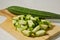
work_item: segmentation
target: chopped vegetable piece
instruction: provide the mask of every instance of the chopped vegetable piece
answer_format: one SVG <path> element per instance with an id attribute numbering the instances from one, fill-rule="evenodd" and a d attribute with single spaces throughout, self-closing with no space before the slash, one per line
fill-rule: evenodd
<path id="1" fill-rule="evenodd" d="M 41 23 L 44 24 L 49 25 L 51 23 L 49 21 L 45 20 L 41 20 Z"/>
<path id="2" fill-rule="evenodd" d="M 34 17 L 30 17 L 30 19 L 34 21 L 35 20 L 36 20 Z"/>
<path id="3" fill-rule="evenodd" d="M 35 20 L 39 20 L 39 17 L 35 17 Z"/>
<path id="4" fill-rule="evenodd" d="M 26 15 L 26 20 L 29 20 L 31 16 L 32 15 Z"/>
<path id="5" fill-rule="evenodd" d="M 18 21 L 17 23 L 16 21 L 15 26 L 19 25 Z"/>
<path id="6" fill-rule="evenodd" d="M 24 15 L 20 15 L 20 19 L 23 20 L 25 16 Z"/>
<path id="7" fill-rule="evenodd" d="M 29 27 L 28 30 L 32 31 L 33 29 L 33 27 Z"/>
<path id="8" fill-rule="evenodd" d="M 17 27 L 18 32 L 19 31 L 20 31 L 24 30 L 20 27 L 19 28 Z"/>
<path id="9" fill-rule="evenodd" d="M 29 27 L 34 27 L 34 24 L 32 20 L 28 20 L 28 23 Z"/>
<path id="10" fill-rule="evenodd" d="M 22 24 L 23 25 L 27 23 L 25 20 L 19 20 L 19 24 Z"/>
<path id="11" fill-rule="evenodd" d="M 21 25 L 22 30 L 26 30 L 27 28 L 27 26 L 25 26 Z"/>
<path id="12" fill-rule="evenodd" d="M 33 33 L 30 35 L 33 37 L 37 36 Z"/>
<path id="13" fill-rule="evenodd" d="M 36 36 L 41 36 L 45 34 L 47 32 L 44 30 L 40 30 L 36 32 Z"/>
<path id="14" fill-rule="evenodd" d="M 51 23 L 47 26 L 50 28 L 51 28 L 55 25 L 52 25 Z"/>
<path id="15" fill-rule="evenodd" d="M 42 24 L 40 25 L 42 29 L 46 30 L 48 27 L 48 25 Z"/>
<path id="16" fill-rule="evenodd" d="M 32 32 L 34 32 L 38 31 L 41 27 L 39 25 L 35 27 Z"/>
<path id="17" fill-rule="evenodd" d="M 31 35 L 31 31 L 27 30 L 22 31 L 23 34 L 27 36 L 30 36 Z"/>

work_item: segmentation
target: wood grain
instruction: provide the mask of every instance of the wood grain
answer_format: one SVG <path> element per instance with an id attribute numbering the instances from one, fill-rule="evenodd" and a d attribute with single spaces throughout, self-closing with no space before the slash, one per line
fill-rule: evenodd
<path id="1" fill-rule="evenodd" d="M 10 12 L 5 9 L 0 11 L 0 15 L 6 16 L 7 18 L 7 20 L 1 24 L 0 25 L 1 29 L 2 28 L 12 35 L 16 38 L 18 39 L 16 40 L 49 40 L 49 38 L 54 37 L 52 36 L 56 35 L 58 35 L 56 34 L 60 32 L 60 27 L 55 26 L 54 28 L 46 32 L 49 34 L 44 36 L 39 37 L 31 38 L 33 37 L 28 37 L 24 36 L 21 32 L 18 32 L 12 23 L 12 18 L 16 15 L 11 14 Z"/>

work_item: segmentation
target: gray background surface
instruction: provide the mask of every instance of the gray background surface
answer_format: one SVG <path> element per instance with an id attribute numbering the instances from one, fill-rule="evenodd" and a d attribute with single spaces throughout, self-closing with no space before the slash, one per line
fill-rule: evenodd
<path id="1" fill-rule="evenodd" d="M 60 0 L 0 0 L 0 10 L 8 7 L 14 5 L 26 7 L 34 9 L 46 11 L 53 12 L 59 14 L 60 14 Z M 15 38 L 10 34 L 1 28 L 0 29 L 0 40 L 16 40 L 16 38 Z M 3 17 L 0 16 L 0 22 L 1 24 L 4 20 L 5 19 L 7 18 Z M 60 40 L 60 35 L 56 37 L 51 40 Z M 60 21 L 56 22 L 56 21 L 53 22 L 57 25 L 60 25 Z M 52 20 L 51 19 L 51 21 L 52 21 Z"/>

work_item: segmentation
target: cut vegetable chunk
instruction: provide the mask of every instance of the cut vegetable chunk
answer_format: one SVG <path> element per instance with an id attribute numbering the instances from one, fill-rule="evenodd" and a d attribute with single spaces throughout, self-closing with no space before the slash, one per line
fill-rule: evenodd
<path id="1" fill-rule="evenodd" d="M 44 30 L 40 30 L 36 32 L 36 36 L 41 36 L 45 34 L 47 32 Z"/>
<path id="2" fill-rule="evenodd" d="M 35 27 L 32 32 L 34 32 L 38 31 L 41 27 L 39 25 Z"/>
<path id="3" fill-rule="evenodd" d="M 31 32 L 32 31 L 26 30 L 22 31 L 23 34 L 27 36 L 30 36 Z"/>

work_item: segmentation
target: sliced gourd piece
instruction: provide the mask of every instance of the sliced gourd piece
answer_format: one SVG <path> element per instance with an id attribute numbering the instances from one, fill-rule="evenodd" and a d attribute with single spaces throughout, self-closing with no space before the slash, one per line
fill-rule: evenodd
<path id="1" fill-rule="evenodd" d="M 19 24 L 25 25 L 27 22 L 24 20 L 19 20 Z"/>
<path id="2" fill-rule="evenodd" d="M 37 20 L 33 17 L 30 17 L 30 20 L 36 21 Z"/>
<path id="3" fill-rule="evenodd" d="M 49 28 L 53 27 L 52 26 L 51 22 L 46 20 L 41 20 L 41 23 L 44 24 L 48 25 Z"/>
<path id="4" fill-rule="evenodd" d="M 26 18 L 24 19 L 28 20 L 31 19 L 29 18 L 33 16 L 29 15 L 26 15 Z"/>
<path id="5" fill-rule="evenodd" d="M 20 31 L 24 30 L 20 27 L 19 28 L 17 27 L 18 32 L 19 31 Z"/>
<path id="6" fill-rule="evenodd" d="M 50 24 L 50 21 L 45 20 L 41 20 L 42 23 L 48 25 Z"/>
<path id="7" fill-rule="evenodd" d="M 14 26 L 18 26 L 19 24 L 17 21 L 14 25 Z"/>
<path id="8" fill-rule="evenodd" d="M 40 24 L 41 28 L 45 30 L 48 28 L 48 25 L 42 24 Z"/>
<path id="9" fill-rule="evenodd" d="M 36 32 L 36 36 L 41 36 L 45 34 L 47 32 L 44 30 L 40 30 Z"/>
<path id="10" fill-rule="evenodd" d="M 39 20 L 39 17 L 35 17 L 34 16 L 35 20 Z"/>
<path id="11" fill-rule="evenodd" d="M 22 31 L 27 29 L 27 26 L 20 25 L 22 26 L 18 27 L 17 28 L 18 31 Z"/>
<path id="12" fill-rule="evenodd" d="M 27 30 L 23 30 L 22 33 L 26 36 L 30 36 L 31 35 L 31 31 Z"/>
<path id="13" fill-rule="evenodd" d="M 33 32 L 34 32 L 38 31 L 41 27 L 39 25 L 35 27 L 32 31 Z"/>
<path id="14" fill-rule="evenodd" d="M 35 33 L 31 33 L 31 36 L 34 37 L 36 36 Z"/>
<path id="15" fill-rule="evenodd" d="M 32 20 L 28 20 L 28 26 L 30 27 L 34 27 L 34 24 Z"/>
<path id="16" fill-rule="evenodd" d="M 29 27 L 28 30 L 32 31 L 33 29 L 33 27 Z"/>
<path id="17" fill-rule="evenodd" d="M 27 25 L 21 25 L 22 30 L 26 30 L 27 29 Z"/>
<path id="18" fill-rule="evenodd" d="M 25 16 L 24 15 L 20 15 L 20 19 L 23 20 Z"/>

